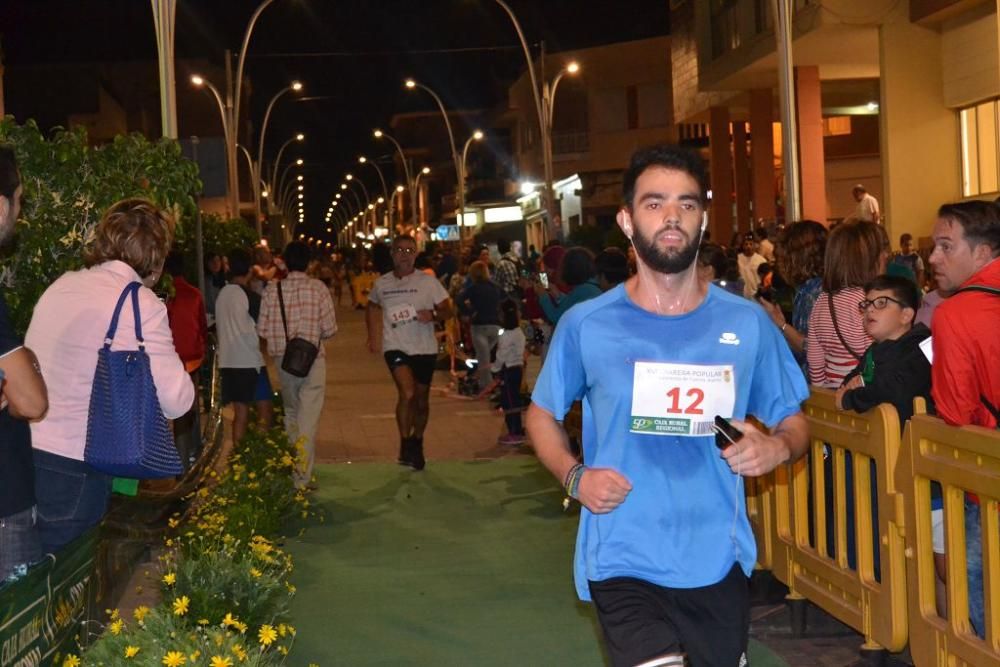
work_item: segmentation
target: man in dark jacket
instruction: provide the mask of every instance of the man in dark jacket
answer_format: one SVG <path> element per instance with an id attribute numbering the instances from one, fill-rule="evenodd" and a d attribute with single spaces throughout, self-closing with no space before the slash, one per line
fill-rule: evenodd
<path id="1" fill-rule="evenodd" d="M 844 383 L 837 392 L 837 404 L 842 409 L 864 412 L 881 403 L 892 403 L 897 411 L 901 426 L 913 415 L 913 397 L 922 396 L 930 403 L 931 364 L 920 348 L 920 343 L 930 336 L 930 330 L 923 324 L 913 324 L 919 305 L 919 294 L 913 282 L 900 276 L 882 275 L 865 285 L 866 299 L 858 305 L 862 310 L 864 328 L 875 341 L 866 351 L 862 362 L 845 379 Z"/>

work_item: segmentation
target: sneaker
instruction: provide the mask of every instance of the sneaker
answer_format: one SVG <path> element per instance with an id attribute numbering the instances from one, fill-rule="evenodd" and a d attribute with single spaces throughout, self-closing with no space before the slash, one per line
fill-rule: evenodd
<path id="1" fill-rule="evenodd" d="M 508 433 L 498 439 L 498 444 L 506 446 L 518 446 L 524 444 L 527 440 L 524 435 L 512 434 Z"/>
<path id="2" fill-rule="evenodd" d="M 414 447 L 412 438 L 401 438 L 399 455 L 397 461 L 398 464 L 410 467 L 415 467 L 413 461 L 413 451 Z"/>
<path id="3" fill-rule="evenodd" d="M 410 439 L 412 444 L 411 456 L 409 460 L 411 465 L 415 471 L 420 471 L 424 469 L 426 464 L 423 452 L 423 437 L 417 438 L 415 437 Z"/>

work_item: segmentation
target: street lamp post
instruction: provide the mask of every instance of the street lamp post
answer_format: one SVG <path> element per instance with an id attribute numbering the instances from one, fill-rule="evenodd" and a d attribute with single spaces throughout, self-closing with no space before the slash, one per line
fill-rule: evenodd
<path id="1" fill-rule="evenodd" d="M 229 177 L 229 199 L 230 215 L 235 218 L 239 216 L 238 203 L 238 192 L 233 192 L 234 173 L 236 168 L 235 141 L 232 141 L 234 129 L 231 125 L 230 117 L 226 109 L 226 105 L 218 89 L 208 80 L 197 74 L 193 74 L 190 78 L 191 83 L 197 87 L 207 89 L 215 99 L 219 109 L 223 132 L 227 165 L 230 172 Z"/>
<path id="2" fill-rule="evenodd" d="M 556 86 L 563 73 L 557 76 L 549 92 L 550 86 L 546 85 L 540 90 L 530 49 L 517 17 L 505 0 L 494 0 L 508 15 L 516 31 L 524 53 L 541 136 L 545 185 L 545 206 L 550 232 L 560 239 L 562 235 L 562 229 L 556 227 L 557 216 L 553 186 L 551 122 L 552 101 Z M 566 73 L 575 73 L 580 68 L 573 63 L 566 69 Z"/>
<path id="3" fill-rule="evenodd" d="M 377 139 L 385 138 L 393 144 L 399 155 L 403 165 L 405 179 L 407 188 L 410 192 L 411 208 L 411 223 L 414 228 L 417 226 L 416 197 L 414 182 L 411 172 L 410 166 L 403 150 L 399 143 L 391 136 L 378 129 L 373 131 L 373 136 Z"/>
<path id="4" fill-rule="evenodd" d="M 263 157 L 266 133 L 271 113 L 275 104 L 281 96 L 291 91 L 300 92 L 303 87 L 299 81 L 293 81 L 290 85 L 277 92 L 268 103 L 262 123 L 259 137 L 256 166 L 252 171 L 254 187 L 255 213 L 256 226 L 259 236 L 261 224 L 261 192 L 259 184 L 262 179 L 263 165 Z"/>
<path id="5" fill-rule="evenodd" d="M 405 86 L 411 90 L 419 88 L 430 94 L 437 104 L 445 123 L 450 143 L 453 162 L 456 172 L 457 185 L 456 192 L 458 199 L 458 213 L 457 217 L 459 226 L 460 236 L 462 232 L 462 226 L 461 221 L 465 211 L 464 190 L 464 184 L 462 181 L 462 170 L 461 159 L 456 148 L 456 145 L 448 114 L 440 97 L 430 88 L 412 79 L 405 80 Z"/>
<path id="6" fill-rule="evenodd" d="M 461 172 L 459 182 L 462 193 L 462 200 L 464 204 L 465 180 L 466 162 L 469 148 L 473 141 L 479 141 L 483 139 L 484 133 L 480 130 L 476 130 L 466 141 L 463 147 L 461 158 Z M 458 220 L 460 237 L 461 239 L 462 231 L 462 227 L 464 227 L 464 205 L 463 210 Z"/>
<path id="7" fill-rule="evenodd" d="M 226 145 L 227 168 L 229 173 L 229 205 L 233 217 L 239 217 L 239 183 L 237 167 L 237 148 L 239 121 L 239 112 L 244 66 L 249 41 L 256 22 L 260 15 L 274 0 L 264 0 L 253 13 L 245 31 L 241 49 L 239 53 L 237 71 L 232 87 L 227 84 L 225 102 L 217 89 L 202 77 L 197 75 L 191 76 L 191 82 L 196 86 L 204 85 L 209 88 L 219 103 L 223 120 L 224 138 Z M 256 197 L 258 175 L 251 169 L 255 195 L 255 208 L 259 209 L 259 202 Z M 229 70 L 229 52 L 227 51 L 226 59 L 227 75 Z M 259 214 L 256 231 L 260 232 Z"/>
<path id="8" fill-rule="evenodd" d="M 305 137 L 304 133 L 298 133 L 291 138 L 283 143 L 279 150 L 272 168 L 272 176 L 269 188 L 274 191 L 277 178 L 277 172 L 281 158 L 286 148 L 294 141 L 304 141 Z M 298 159 L 295 164 L 300 165 L 302 159 Z"/>
<path id="9" fill-rule="evenodd" d="M 416 208 L 420 199 L 419 194 L 419 184 L 421 176 L 426 175 L 430 173 L 430 168 L 426 166 L 418 172 L 414 179 L 414 185 L 413 190 L 416 195 L 413 204 L 414 208 Z M 415 230 L 417 225 L 414 224 Z"/>
<path id="10" fill-rule="evenodd" d="M 386 182 L 383 174 L 380 168 L 374 161 L 370 161 L 364 156 L 360 156 L 358 160 L 360 164 L 367 164 L 371 166 L 377 171 L 382 188 L 383 196 L 385 200 L 389 200 L 389 194 Z M 388 220 L 387 225 L 391 235 L 392 223 L 392 208 L 390 204 L 388 211 Z"/>

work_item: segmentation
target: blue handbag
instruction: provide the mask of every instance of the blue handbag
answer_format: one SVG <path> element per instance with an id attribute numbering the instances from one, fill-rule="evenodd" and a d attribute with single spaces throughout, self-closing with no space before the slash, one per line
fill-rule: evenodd
<path id="1" fill-rule="evenodd" d="M 159 404 L 141 329 L 138 296 L 141 283 L 133 281 L 124 289 L 119 298 L 102 348 L 98 352 L 90 402 L 84 458 L 86 463 L 100 471 L 114 476 L 144 479 L 173 477 L 184 472 L 174 441 L 170 426 Z M 131 295 L 138 350 L 112 351 L 111 346 L 124 302 Z"/>

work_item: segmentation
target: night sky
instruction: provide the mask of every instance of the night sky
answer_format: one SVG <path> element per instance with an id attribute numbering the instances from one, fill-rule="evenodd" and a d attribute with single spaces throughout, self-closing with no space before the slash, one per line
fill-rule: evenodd
<path id="1" fill-rule="evenodd" d="M 308 133 L 304 156 L 309 166 L 309 219 L 320 217 L 344 172 L 357 169 L 356 156 L 374 151 L 371 128 L 386 125 L 394 113 L 435 109 L 429 95 L 404 91 L 401 81 L 411 75 L 437 91 L 448 108 L 489 108 L 505 99 L 507 87 L 525 67 L 515 30 L 501 7 L 491 0 L 277 0 L 261 15 L 251 41 L 246 70 L 257 91 L 252 104 L 253 117 L 259 124 L 268 98 L 292 79 L 299 79 L 307 86 L 306 96 L 321 99 L 292 103 L 283 101 L 276 106 L 268 131 L 268 156 L 296 130 Z M 48 63 L 156 60 L 156 48 L 151 6 L 149 0 L 0 0 L 0 38 L 8 66 Z M 549 53 L 668 33 L 668 0 L 508 0 L 536 53 L 541 39 Z M 244 29 L 259 0 L 179 0 L 176 24 L 176 58 L 207 59 L 222 66 L 224 49 L 238 50 Z M 178 86 L 188 85 L 178 71 Z"/>

